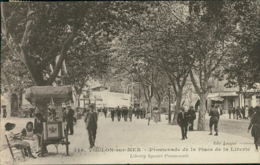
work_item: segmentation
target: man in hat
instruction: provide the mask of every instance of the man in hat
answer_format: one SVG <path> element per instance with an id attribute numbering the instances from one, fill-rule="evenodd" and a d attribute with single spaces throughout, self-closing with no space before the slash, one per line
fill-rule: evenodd
<path id="1" fill-rule="evenodd" d="M 194 120 L 196 119 L 196 114 L 194 109 L 193 106 L 190 106 L 189 110 L 188 111 L 189 120 L 190 126 L 189 127 L 189 131 L 193 131 Z"/>
<path id="2" fill-rule="evenodd" d="M 74 117 L 74 111 L 72 110 L 70 105 L 67 105 L 67 113 L 66 118 L 67 124 L 67 128 L 66 129 L 68 133 L 70 130 L 70 134 L 68 135 L 73 135 L 74 133 L 74 128 L 73 130 L 74 123 L 73 125 Z"/>
<path id="3" fill-rule="evenodd" d="M 84 120 L 86 124 L 86 128 L 88 132 L 90 147 L 91 148 L 93 148 L 95 145 L 96 134 L 97 126 L 97 121 L 98 119 L 97 114 L 96 112 L 92 112 L 94 111 L 94 107 L 90 105 L 91 111 L 87 110 L 89 111 L 87 112 Z"/>
<path id="4" fill-rule="evenodd" d="M 218 136 L 218 123 L 220 114 L 219 113 L 217 107 L 217 106 L 216 104 L 214 108 L 212 104 L 212 107 L 210 111 L 209 116 L 211 116 L 210 121 L 209 128 L 210 126 L 210 134 L 208 135 L 212 135 L 212 127 L 214 124 L 214 129 L 216 133 L 215 132 L 215 136 Z"/>
<path id="5" fill-rule="evenodd" d="M 185 107 L 181 107 L 180 109 L 181 111 L 178 115 L 177 121 L 178 125 L 181 127 L 182 139 L 180 140 L 185 140 L 185 137 L 187 140 L 187 130 L 189 118 L 187 113 L 184 108 Z"/>

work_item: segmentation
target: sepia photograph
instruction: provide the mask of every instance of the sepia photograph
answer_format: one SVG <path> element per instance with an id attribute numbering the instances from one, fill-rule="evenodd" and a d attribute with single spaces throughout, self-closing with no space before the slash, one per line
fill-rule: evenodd
<path id="1" fill-rule="evenodd" d="M 171 164 L 250 163 L 260 163 L 260 1 L 255 0 L 235 1 L 228 0 L 210 1 L 40 1 L 11 1 L 1 3 L 1 61 L 0 164 L 7 165 L 56 164 L 152 164 L 166 163 Z"/>

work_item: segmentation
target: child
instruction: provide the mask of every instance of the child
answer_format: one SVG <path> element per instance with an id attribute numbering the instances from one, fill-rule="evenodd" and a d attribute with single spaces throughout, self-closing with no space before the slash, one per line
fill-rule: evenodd
<path id="1" fill-rule="evenodd" d="M 37 150 L 38 151 L 40 150 L 39 145 L 38 138 L 33 129 L 33 123 L 31 122 L 27 122 L 26 127 L 21 131 L 21 135 L 20 135 L 22 139 L 26 142 L 30 143 L 30 146 L 31 144 L 33 150 Z"/>
<path id="2" fill-rule="evenodd" d="M 24 149 L 25 156 L 27 156 L 31 158 L 34 158 L 35 160 L 36 157 L 32 155 L 30 145 L 29 143 L 21 140 L 17 137 L 15 135 L 11 130 L 15 127 L 15 124 L 11 123 L 9 123 L 9 122 L 5 124 L 5 130 L 6 130 L 5 134 L 7 137 L 11 145 L 14 145 L 17 149 L 21 148 L 25 148 Z"/>

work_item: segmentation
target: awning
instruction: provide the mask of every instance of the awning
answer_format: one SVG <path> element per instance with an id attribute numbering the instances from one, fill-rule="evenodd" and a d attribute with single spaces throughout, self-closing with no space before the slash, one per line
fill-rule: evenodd
<path id="1" fill-rule="evenodd" d="M 209 93 L 207 97 L 207 99 L 214 101 L 223 101 L 224 99 L 220 97 L 220 93 Z"/>
<path id="2" fill-rule="evenodd" d="M 53 99 L 54 103 L 60 103 L 70 101 L 70 100 L 73 101 L 72 96 L 72 87 L 70 86 L 35 86 L 27 89 L 26 88 L 25 98 L 31 103 L 40 103 L 45 102 L 50 103 L 51 99 Z"/>
<path id="3" fill-rule="evenodd" d="M 235 92 L 222 92 L 221 91 L 220 96 L 223 97 L 236 96 L 237 96 L 239 95 Z"/>

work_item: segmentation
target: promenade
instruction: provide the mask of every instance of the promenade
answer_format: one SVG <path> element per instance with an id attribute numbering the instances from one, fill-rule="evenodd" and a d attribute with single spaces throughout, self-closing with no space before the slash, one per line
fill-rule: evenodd
<path id="1" fill-rule="evenodd" d="M 179 127 L 177 126 L 168 125 L 163 115 L 162 118 L 162 122 L 156 123 L 152 121 L 148 127 L 146 119 L 137 119 L 134 117 L 132 122 L 116 121 L 112 122 L 110 118 L 105 118 L 104 116 L 100 116 L 98 122 L 98 126 L 96 143 L 96 147 L 92 149 L 89 148 L 88 136 L 83 119 L 78 120 L 78 124 L 74 126 L 75 131 L 74 135 L 68 137 L 71 143 L 69 146 L 69 150 L 70 156 L 66 156 L 65 146 L 59 145 L 59 152 L 57 155 L 55 145 L 49 145 L 48 148 L 49 153 L 44 157 L 38 157 L 35 159 L 26 158 L 26 160 L 20 159 L 17 164 L 76 164 L 123 163 L 260 163 L 260 152 L 256 152 L 253 142 L 253 138 L 249 138 L 241 136 L 225 133 L 220 130 L 219 136 L 210 136 L 208 131 L 196 131 L 188 132 L 188 140 L 181 140 L 181 132 Z M 10 152 L 8 148 L 6 148 L 1 150 L 1 164 L 9 164 L 12 162 Z M 17 120 L 11 120 L 17 123 L 14 132 L 17 131 L 23 127 L 28 120 L 33 121 L 33 119 L 28 119 L 14 118 Z M 8 121 L 7 119 L 1 120 L 1 130 L 3 134 L 3 124 Z M 4 143 L 2 142 L 2 148 L 4 148 Z M 195 126 L 196 128 L 197 121 L 195 121 Z M 246 129 L 242 131 L 246 133 Z"/>

